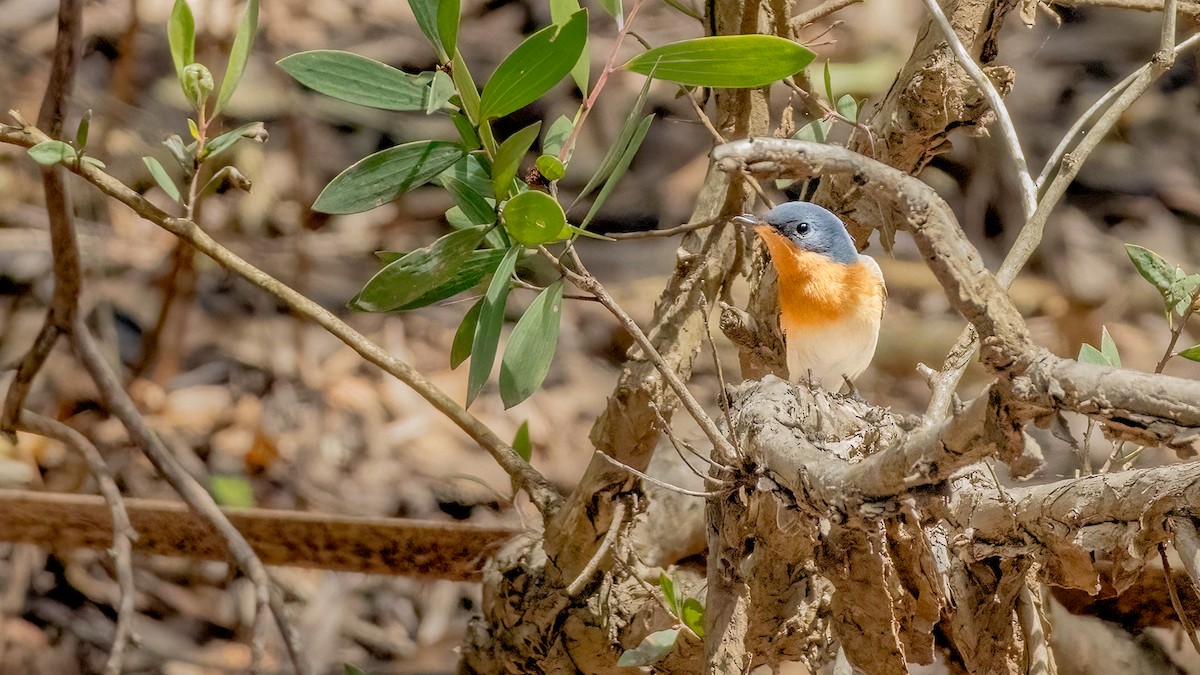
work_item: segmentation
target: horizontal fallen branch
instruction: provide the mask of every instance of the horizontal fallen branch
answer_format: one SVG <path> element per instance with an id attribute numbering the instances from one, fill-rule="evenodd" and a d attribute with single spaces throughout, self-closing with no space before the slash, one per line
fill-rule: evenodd
<path id="1" fill-rule="evenodd" d="M 356 517 L 254 508 L 222 510 L 239 532 L 243 534 L 264 564 L 366 573 L 457 580 L 479 580 L 484 560 L 493 555 L 504 541 L 519 532 L 515 529 L 405 519 Z M 31 543 L 54 551 L 81 548 L 107 549 L 112 546 L 113 527 L 110 512 L 101 496 L 10 490 L 0 490 L 0 541 Z M 130 521 L 138 536 L 133 546 L 135 553 L 217 560 L 228 560 L 226 545 L 209 524 L 178 501 L 124 498 Z"/>

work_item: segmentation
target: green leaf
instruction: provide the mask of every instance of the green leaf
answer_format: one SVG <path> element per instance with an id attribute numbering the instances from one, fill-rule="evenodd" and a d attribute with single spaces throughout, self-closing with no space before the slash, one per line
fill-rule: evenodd
<path id="1" fill-rule="evenodd" d="M 532 451 L 532 444 L 529 432 L 528 421 L 526 420 L 519 427 L 512 442 L 512 446 L 519 456 L 527 462 L 531 461 Z"/>
<path id="2" fill-rule="evenodd" d="M 182 86 L 184 78 L 184 68 L 194 62 L 195 25 L 193 16 L 188 3 L 184 0 L 175 0 L 168 23 L 168 38 L 171 55 L 178 79 Z"/>
<path id="3" fill-rule="evenodd" d="M 455 203 L 472 223 L 478 225 L 490 225 L 496 221 L 495 202 L 490 174 L 480 154 L 472 153 L 466 155 L 436 177 L 434 181 L 450 193 Z"/>
<path id="4" fill-rule="evenodd" d="M 446 63 L 455 52 L 460 10 L 459 0 L 409 0 L 409 4 L 420 28 L 437 51 L 441 64 Z"/>
<path id="5" fill-rule="evenodd" d="M 797 131 L 791 138 L 801 140 L 812 141 L 820 143 L 826 142 L 827 135 L 829 127 L 828 123 L 823 120 L 814 120 Z"/>
<path id="6" fill-rule="evenodd" d="M 462 158 L 466 149 L 455 143 L 428 140 L 407 143 L 370 155 L 343 171 L 326 186 L 317 198 L 312 207 L 315 211 L 333 214 L 346 214 L 366 211 L 397 199 L 403 193 L 427 182 Z"/>
<path id="7" fill-rule="evenodd" d="M 92 110 L 88 109 L 82 116 L 78 126 L 76 134 L 75 147 L 81 150 L 86 149 L 89 134 L 90 124 L 90 120 L 92 116 Z"/>
<path id="8" fill-rule="evenodd" d="M 617 663 L 618 667 L 649 666 L 659 661 L 670 653 L 676 644 L 681 629 L 675 628 L 651 633 L 637 647 L 622 654 Z"/>
<path id="9" fill-rule="evenodd" d="M 622 0 L 599 0 L 599 3 L 605 12 L 617 19 L 619 28 L 623 23 L 623 11 Z"/>
<path id="10" fill-rule="evenodd" d="M 201 158 L 206 159 L 216 157 L 231 147 L 238 141 L 244 139 L 251 139 L 260 142 L 265 142 L 267 138 L 267 133 L 262 122 L 250 122 L 218 136 L 206 143 Z"/>
<path id="11" fill-rule="evenodd" d="M 54 165 L 76 157 L 76 150 L 64 141 L 50 140 L 36 144 L 26 151 L 33 160 L 42 165 Z"/>
<path id="12" fill-rule="evenodd" d="M 215 501 L 221 506 L 237 508 L 250 508 L 255 506 L 253 487 L 244 476 L 223 474 L 212 474 L 209 479 L 209 491 Z"/>
<path id="13" fill-rule="evenodd" d="M 344 664 L 344 675 L 366 675 L 366 673 L 360 669 L 350 664 Z"/>
<path id="14" fill-rule="evenodd" d="M 837 110 L 839 114 L 851 121 L 857 121 L 859 108 L 856 100 L 850 94 L 846 94 L 837 100 Z"/>
<path id="15" fill-rule="evenodd" d="M 160 188 L 175 202 L 181 203 L 181 195 L 179 190 L 158 160 L 150 156 L 146 156 L 142 158 L 144 163 L 150 171 L 152 177 Z"/>
<path id="16" fill-rule="evenodd" d="M 442 70 L 432 73 L 431 81 L 426 91 L 427 95 L 424 110 L 427 115 L 448 107 L 449 102 L 455 93 L 455 88 L 452 78 Z"/>
<path id="17" fill-rule="evenodd" d="M 522 247 L 515 246 L 507 250 L 496 271 L 483 298 L 472 345 L 468 382 L 466 405 L 470 406 L 485 385 L 493 366 L 503 323 L 506 302 L 510 286 L 510 280 Z"/>
<path id="18" fill-rule="evenodd" d="M 84 156 L 79 159 L 82 163 L 90 165 L 100 169 L 105 169 L 105 163 L 98 159 L 90 156 Z"/>
<path id="19" fill-rule="evenodd" d="M 294 54 L 276 62 L 282 69 L 301 84 L 325 95 L 359 105 L 386 110 L 403 111 L 425 110 L 430 86 L 415 76 L 375 60 L 348 52 L 333 50 L 314 50 Z"/>
<path id="20" fill-rule="evenodd" d="M 1186 275 L 1181 268 L 1176 267 L 1176 280 L 1172 285 L 1165 299 L 1168 304 L 1176 314 L 1183 315 L 1191 304 L 1197 288 L 1200 284 L 1200 274 Z"/>
<path id="21" fill-rule="evenodd" d="M 1110 365 L 1119 368 L 1121 367 L 1121 360 L 1115 343 L 1107 330 L 1106 326 L 1102 326 L 1101 346 L 1100 351 Z"/>
<path id="22" fill-rule="evenodd" d="M 453 58 L 451 74 L 459 95 L 462 110 L 473 124 L 477 125 L 481 122 L 480 111 L 481 104 L 479 91 L 460 53 L 456 51 Z"/>
<path id="23" fill-rule="evenodd" d="M 1158 290 L 1167 304 L 1168 312 L 1172 309 L 1174 303 L 1169 302 L 1172 287 L 1177 279 L 1176 268 L 1156 253 L 1143 247 L 1131 244 L 1125 244 L 1127 253 L 1138 272 Z"/>
<path id="24" fill-rule="evenodd" d="M 560 154 L 563 147 L 573 130 L 574 124 L 572 120 L 565 116 L 559 116 L 548 128 L 543 138 L 542 145 L 542 153 L 548 155 L 552 155 L 556 156 Z"/>
<path id="25" fill-rule="evenodd" d="M 538 157 L 535 165 L 541 176 L 550 181 L 555 181 L 565 177 L 565 166 L 555 155 L 545 154 Z"/>
<path id="26" fill-rule="evenodd" d="M 563 26 L 573 15 L 581 10 L 580 0 L 548 0 L 553 24 Z M 590 64 L 585 35 L 584 45 L 578 59 L 570 72 L 579 90 L 586 96 L 588 91 Z"/>
<path id="27" fill-rule="evenodd" d="M 651 80 L 647 78 L 637 99 L 624 120 L 615 140 L 609 148 L 592 176 L 573 202 L 572 207 L 589 194 L 611 175 L 628 146 L 630 141 L 635 134 L 642 119 L 641 113 L 648 95 Z"/>
<path id="28" fill-rule="evenodd" d="M 416 299 L 394 309 L 395 312 L 407 311 L 424 307 L 448 298 L 475 286 L 487 275 L 494 271 L 505 251 L 498 249 L 482 249 L 471 252 L 462 265 L 454 270 L 440 283 Z M 375 253 L 386 265 L 402 258 L 406 253 L 380 251 Z"/>
<path id="29" fill-rule="evenodd" d="M 698 600 L 694 598 L 686 598 L 681 609 L 680 618 L 687 627 L 698 637 L 703 638 L 705 634 L 704 627 L 704 615 L 705 609 L 702 603 Z"/>
<path id="30" fill-rule="evenodd" d="M 673 615 L 678 617 L 681 608 L 679 598 L 676 593 L 674 581 L 666 572 L 660 572 L 659 586 L 667 602 L 668 607 Z"/>
<path id="31" fill-rule="evenodd" d="M 826 60 L 824 68 L 823 78 L 826 96 L 828 101 L 832 103 L 834 99 L 831 76 L 830 64 L 829 60 Z"/>
<path id="32" fill-rule="evenodd" d="M 507 57 L 502 61 L 486 84 L 481 95 L 480 115 L 483 120 L 501 117 L 517 110 L 535 101 L 570 72 L 583 50 L 587 34 L 587 11 L 581 10 L 574 14 L 562 25 L 551 25 L 530 35 Z"/>
<path id="33" fill-rule="evenodd" d="M 181 167 L 190 172 L 195 169 L 195 163 L 192 157 L 192 152 L 183 142 L 181 137 L 176 134 L 172 134 L 162 143 L 168 148 L 175 160 L 179 163 Z"/>
<path id="34" fill-rule="evenodd" d="M 459 112 L 454 112 L 451 116 L 456 129 L 465 146 L 470 150 L 477 150 L 481 148 L 481 142 L 474 128 L 467 116 Z"/>
<path id="35" fill-rule="evenodd" d="M 1080 351 L 1077 359 L 1080 363 L 1084 363 L 1093 365 L 1108 366 L 1112 365 L 1107 358 L 1102 352 L 1091 345 L 1086 343 L 1081 345 Z"/>
<path id="36" fill-rule="evenodd" d="M 539 191 L 531 190 L 520 194 L 507 201 L 502 209 L 502 213 L 506 229 L 514 240 L 527 246 L 535 246 L 564 239 L 569 236 L 565 214 L 560 204 L 552 196 Z"/>
<path id="37" fill-rule="evenodd" d="M 645 117 L 638 126 L 628 144 L 620 156 L 614 169 L 597 196 L 584 219 L 580 224 L 580 228 L 586 228 L 611 193 L 630 165 L 633 158 L 645 137 L 655 116 L 652 114 Z"/>
<path id="38" fill-rule="evenodd" d="M 465 361 L 471 354 L 478 321 L 484 299 L 480 298 L 467 312 L 460 324 L 453 339 L 450 354 L 451 369 L 455 369 Z"/>
<path id="39" fill-rule="evenodd" d="M 1200 362 L 1200 344 L 1198 344 L 1178 352 L 1178 355 L 1189 360 Z"/>
<path id="40" fill-rule="evenodd" d="M 510 193 L 513 180 L 519 169 L 521 162 L 536 139 L 541 126 L 540 120 L 514 133 L 500 145 L 492 165 L 492 181 L 494 193 L 497 197 L 502 199 Z"/>
<path id="41" fill-rule="evenodd" d="M 430 295 L 437 295 L 440 288 L 462 284 L 458 272 L 485 235 L 485 227 L 454 231 L 442 237 L 430 245 L 411 252 L 381 269 L 349 303 L 350 307 L 361 311 L 382 312 L 395 310 Z M 430 301 L 436 301 L 454 294 L 449 293 Z M 471 283 L 457 290 L 461 290 L 475 284 Z"/>
<path id="42" fill-rule="evenodd" d="M 815 55 L 812 51 L 794 42 L 776 36 L 752 34 L 748 35 L 714 36 L 681 41 L 650 50 L 632 59 L 621 67 L 655 78 L 688 85 L 722 88 L 752 88 L 764 86 L 799 72 L 812 61 Z"/>
<path id="43" fill-rule="evenodd" d="M 560 278 L 541 292 L 518 321 L 510 336 L 502 359 L 499 380 L 501 398 L 506 409 L 514 406 L 523 401 L 539 388 L 547 375 L 556 350 L 559 331 L 564 282 Z"/>
<path id="44" fill-rule="evenodd" d="M 259 0 L 248 0 L 231 49 L 227 66 L 216 104 L 213 111 L 213 116 L 219 114 L 224 108 L 240 82 L 244 72 L 254 40 L 257 28 L 259 9 Z"/>

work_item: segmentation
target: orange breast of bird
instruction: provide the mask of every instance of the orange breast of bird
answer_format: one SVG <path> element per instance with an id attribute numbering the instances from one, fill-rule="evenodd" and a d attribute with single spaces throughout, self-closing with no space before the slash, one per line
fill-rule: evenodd
<path id="1" fill-rule="evenodd" d="M 852 319 L 865 312 L 878 313 L 881 309 L 878 286 L 879 282 L 865 265 L 857 262 L 849 265 L 840 264 L 820 254 L 800 249 L 770 227 L 756 228 L 767 246 L 779 278 L 779 296 L 781 311 L 781 325 L 790 328 L 820 327 Z"/>

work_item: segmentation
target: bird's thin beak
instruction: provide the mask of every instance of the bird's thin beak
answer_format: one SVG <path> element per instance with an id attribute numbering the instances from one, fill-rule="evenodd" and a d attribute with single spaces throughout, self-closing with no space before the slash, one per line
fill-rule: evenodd
<path id="1" fill-rule="evenodd" d="M 732 217 L 729 221 L 747 227 L 754 227 L 762 223 L 762 221 L 758 216 L 747 213 Z"/>

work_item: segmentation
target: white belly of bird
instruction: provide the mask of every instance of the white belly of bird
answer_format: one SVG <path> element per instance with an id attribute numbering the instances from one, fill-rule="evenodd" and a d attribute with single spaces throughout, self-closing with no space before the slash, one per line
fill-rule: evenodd
<path id="1" fill-rule="evenodd" d="M 867 368 L 875 352 L 878 335 L 878 317 L 872 323 L 871 318 L 860 315 L 849 317 L 841 321 L 817 327 L 812 326 L 794 327 L 784 326 L 789 379 L 794 382 L 808 382 L 810 371 L 812 380 L 821 383 L 825 389 L 836 392 L 843 386 L 844 377 L 853 380 Z"/>

